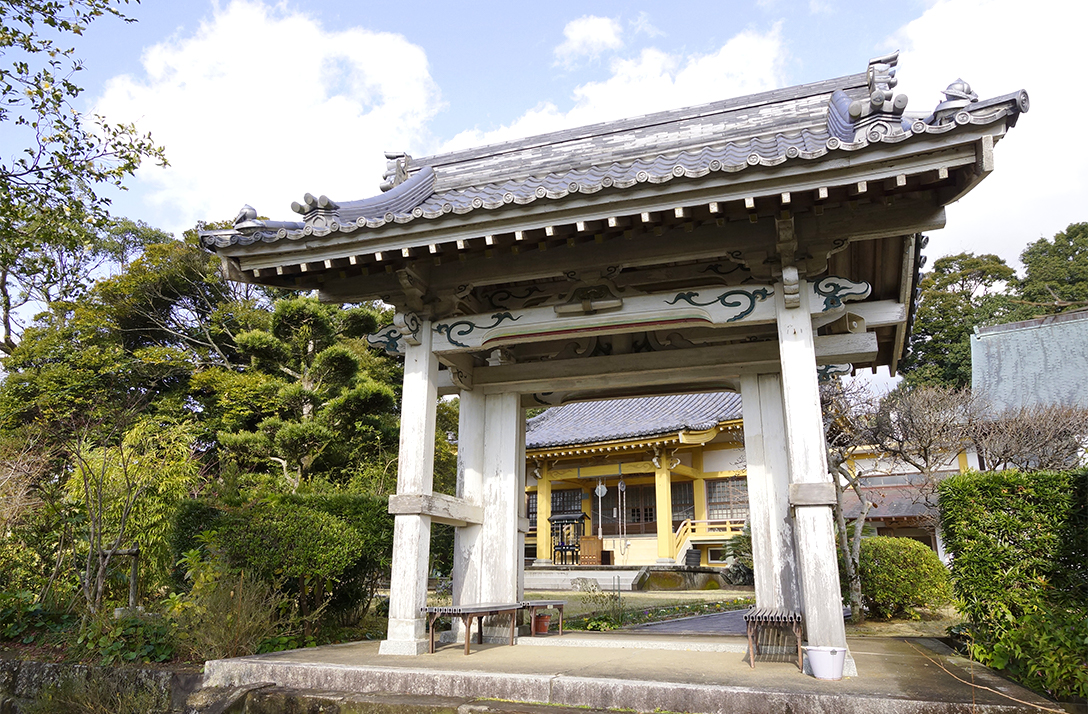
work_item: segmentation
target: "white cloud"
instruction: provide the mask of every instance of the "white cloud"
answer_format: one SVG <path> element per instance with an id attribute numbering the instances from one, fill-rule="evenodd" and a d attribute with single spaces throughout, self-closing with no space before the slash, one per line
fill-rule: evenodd
<path id="1" fill-rule="evenodd" d="M 831 14 L 834 10 L 834 6 L 825 0 L 809 0 L 809 10 L 810 14 Z"/>
<path id="2" fill-rule="evenodd" d="M 598 122 L 634 116 L 768 90 L 781 85 L 784 50 L 778 26 L 766 33 L 746 31 L 735 36 L 715 52 L 704 55 L 673 55 L 651 48 L 643 50 L 636 58 L 613 60 L 607 80 L 578 85 L 573 92 L 574 106 L 566 113 L 552 103 L 541 103 L 510 124 L 490 131 L 471 130 L 460 133 L 443 147 L 444 151 L 497 142 Z"/>
<path id="3" fill-rule="evenodd" d="M 665 35 L 666 33 L 654 25 L 650 19 L 649 13 L 644 11 L 640 11 L 636 19 L 628 21 L 636 35 L 643 34 L 651 38 Z"/>
<path id="4" fill-rule="evenodd" d="M 306 15 L 264 5 L 257 0 L 236 0 L 221 8 L 190 37 L 172 38 L 144 51 L 142 76 L 125 75 L 113 78 L 94 109 L 115 121 L 134 121 L 168 149 L 169 169 L 143 168 L 136 175 L 151 203 L 143 217 L 175 232 L 192 226 L 197 220 L 231 218 L 245 202 L 254 205 L 261 214 L 281 219 L 290 216 L 289 204 L 308 191 L 340 199 L 353 199 L 376 194 L 384 166 L 383 149 L 411 150 L 423 141 L 426 124 L 439 107 L 438 91 L 429 73 L 425 52 L 398 35 L 361 29 L 327 30 Z"/>
<path id="5" fill-rule="evenodd" d="M 1075 70 L 1083 64 L 1080 54 L 1083 30 L 1088 23 L 1088 5 L 1049 0 L 1034 3 L 1030 12 L 1014 0 L 944 0 L 934 3 L 920 17 L 899 30 L 881 50 L 901 47 L 898 90 L 909 95 L 908 111 L 928 112 L 943 98 L 939 92 L 960 76 L 984 99 L 1026 88 L 1031 98 L 1031 109 L 995 148 L 995 171 L 958 204 L 948 207 L 948 227 L 933 234 L 928 252 L 933 258 L 962 251 L 996 253 L 1013 262 L 1029 241 L 1052 236 L 1070 223 L 1088 220 L 1084 197 L 1088 194 L 1088 156 L 1075 128 L 1076 118 L 1088 114 L 1088 95 L 1080 90 Z"/>
<path id="6" fill-rule="evenodd" d="M 570 68 L 574 66 L 584 57 L 595 60 L 604 51 L 621 49 L 624 43 L 621 35 L 622 27 L 616 19 L 594 16 L 584 16 L 568 23 L 564 29 L 565 41 L 554 49 L 556 65 Z"/>

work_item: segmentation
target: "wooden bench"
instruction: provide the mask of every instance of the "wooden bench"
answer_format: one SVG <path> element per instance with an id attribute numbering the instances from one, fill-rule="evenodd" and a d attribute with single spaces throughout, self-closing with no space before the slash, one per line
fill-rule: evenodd
<path id="1" fill-rule="evenodd" d="M 566 601 L 562 600 L 532 600 L 532 601 L 522 601 L 522 607 L 529 610 L 530 620 L 530 630 L 531 636 L 536 636 L 535 629 L 533 625 L 538 610 L 553 608 L 558 611 L 559 619 L 559 635 L 562 636 L 563 632 L 563 611 Z"/>
<path id="2" fill-rule="evenodd" d="M 796 639 L 797 645 L 797 665 L 803 672 L 802 647 L 802 616 L 800 612 L 781 609 L 759 608 L 750 610 L 744 617 L 747 628 L 747 635 L 749 646 L 749 656 L 750 666 L 754 669 L 754 657 L 759 653 L 759 632 L 761 628 L 791 629 Z"/>
<path id="3" fill-rule="evenodd" d="M 472 623 L 474 619 L 478 620 L 477 626 L 478 632 L 478 644 L 483 644 L 483 617 L 502 615 L 506 614 L 510 616 L 509 645 L 515 645 L 516 616 L 518 611 L 524 607 L 523 601 L 514 603 L 484 603 L 471 605 L 429 606 L 421 609 L 429 616 L 428 628 L 429 632 L 429 653 L 435 653 L 435 621 L 442 616 L 455 616 L 461 618 L 465 631 L 465 645 L 464 654 L 468 655 L 470 651 L 470 644 Z"/>

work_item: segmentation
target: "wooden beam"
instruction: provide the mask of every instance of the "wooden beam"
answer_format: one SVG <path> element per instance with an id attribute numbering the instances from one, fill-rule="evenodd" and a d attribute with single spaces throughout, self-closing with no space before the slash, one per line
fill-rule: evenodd
<path id="1" fill-rule="evenodd" d="M 618 262 L 615 248 L 608 243 L 598 244 L 591 242 L 576 247 L 573 252 L 533 253 L 530 259 L 509 255 L 496 256 L 492 261 L 473 260 L 436 267 L 430 270 L 430 288 L 437 294 L 455 290 L 458 285 L 469 283 L 480 287 L 507 282 L 560 278 L 575 264 L 584 272 L 601 271 L 617 265 L 621 268 L 649 266 L 675 261 L 680 244 L 686 260 L 718 259 L 728 252 L 742 252 L 763 246 L 772 250 L 777 237 L 774 226 L 731 221 L 723 229 L 712 223 L 696 227 L 689 235 L 678 229 L 663 232 L 661 239 L 651 231 L 625 242 L 621 258 Z M 802 238 L 799 251 L 812 244 L 832 243 L 915 233 L 938 229 L 945 225 L 945 211 L 927 196 L 917 197 L 904 196 L 892 206 L 863 205 L 826 211 L 823 216 L 803 213 L 796 215 L 796 234 Z M 364 281 L 357 278 L 328 281 L 321 289 L 321 299 L 331 302 L 355 302 L 395 295 L 400 290 L 395 280 L 374 276 Z"/>
<path id="2" fill-rule="evenodd" d="M 394 494 L 389 497 L 389 513 L 393 515 L 429 515 L 433 521 L 460 527 L 482 524 L 484 512 L 483 507 L 449 495 L 433 493 L 431 494 Z"/>
<path id="3" fill-rule="evenodd" d="M 485 367 L 476 369 L 474 375 L 475 388 L 486 393 L 568 391 L 586 390 L 590 385 L 594 391 L 651 386 L 707 384 L 728 384 L 740 373 L 772 373 L 780 370 L 777 340 L 655 352 Z M 816 359 L 822 363 L 869 362 L 878 354 L 876 333 L 864 333 L 816 337 Z"/>

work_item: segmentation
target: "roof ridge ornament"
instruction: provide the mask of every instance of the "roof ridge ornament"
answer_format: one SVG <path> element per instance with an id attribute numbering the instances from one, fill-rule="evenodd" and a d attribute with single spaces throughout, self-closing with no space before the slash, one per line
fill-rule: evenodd
<path id="1" fill-rule="evenodd" d="M 836 90 L 830 99 L 827 124 L 829 132 L 840 141 L 853 144 L 861 141 L 880 142 L 886 137 L 901 135 L 910 131 L 910 121 L 903 119 L 908 102 L 907 94 L 894 94 L 894 88 L 898 83 L 896 76 L 899 54 L 898 50 L 887 55 L 871 59 L 867 71 L 868 101 L 852 99 L 841 90 Z"/>
<path id="2" fill-rule="evenodd" d="M 388 151 L 383 153 L 387 161 L 386 166 L 386 170 L 383 174 L 383 180 L 379 187 L 382 192 L 386 192 L 405 181 L 409 176 L 408 168 L 413 158 L 405 152 L 392 152 Z"/>
<path id="3" fill-rule="evenodd" d="M 942 92 L 946 99 L 937 105 L 928 123 L 935 124 L 942 124 L 953 118 L 958 112 L 973 103 L 978 103 L 978 94 L 974 92 L 969 84 L 961 78 L 957 78 Z"/>

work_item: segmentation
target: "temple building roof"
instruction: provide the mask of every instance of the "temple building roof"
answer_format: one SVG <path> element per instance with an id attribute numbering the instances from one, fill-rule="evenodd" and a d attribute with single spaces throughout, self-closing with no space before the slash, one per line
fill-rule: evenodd
<path id="1" fill-rule="evenodd" d="M 945 90 L 948 98 L 933 111 L 906 112 L 906 96 L 893 94 L 895 56 L 873 60 L 869 72 L 634 118 L 608 122 L 434 156 L 413 158 L 405 154 L 391 154 L 383 194 L 363 200 L 337 200 L 309 194 L 291 206 L 301 219 L 292 221 L 258 221 L 254 208 L 243 207 L 233 229 L 204 232 L 204 244 L 213 250 L 229 246 L 346 234 L 416 221 L 439 221 L 478 211 L 491 211 L 538 202 L 565 202 L 607 189 L 625 191 L 652 184 L 699 179 L 713 173 L 757 171 L 791 162 L 825 160 L 955 131 L 966 125 L 987 125 L 1028 110 L 1028 98 L 1023 90 L 981 102 L 961 79 Z"/>
<path id="2" fill-rule="evenodd" d="M 849 309 L 828 302 L 813 323 L 826 348 L 816 356 L 819 366 L 846 369 L 887 367 L 894 373 L 908 341 L 927 232 L 945 226 L 945 207 L 961 199 L 994 170 L 994 147 L 1030 106 L 1024 90 L 983 100 L 960 78 L 946 87 L 943 102 L 915 110 L 895 89 L 898 54 L 871 59 L 865 73 L 427 157 L 390 152 L 381 194 L 363 199 L 307 194 L 292 206 L 295 219 L 265 220 L 250 206 L 243 207 L 231 228 L 201 232 L 203 245 L 218 254 L 229 279 L 296 290 L 315 290 L 323 301 L 347 303 L 379 299 L 395 308 L 394 324 L 371 337 L 392 351 L 428 321 L 447 378 L 440 389 L 518 389 L 528 406 L 689 390 L 718 391 L 735 387 L 737 375 L 698 361 L 761 357 L 768 365 L 778 360 L 776 322 L 747 310 L 735 315 L 693 313 L 744 295 L 768 303 L 778 284 L 789 308 L 798 306 L 801 281 L 818 292 L 828 286 L 855 286 Z M 620 370 L 623 379 L 590 380 L 597 369 Z M 562 362 L 568 390 L 554 387 L 552 374 Z M 674 367 L 700 363 L 697 382 Z M 655 374 L 635 354 L 659 354 Z"/>
<path id="3" fill-rule="evenodd" d="M 526 448 L 531 450 L 551 447 L 599 444 L 624 440 L 641 439 L 690 431 L 705 431 L 741 418 L 741 398 L 739 394 L 729 392 L 648 397 L 574 403 L 552 408 L 526 421 Z"/>

